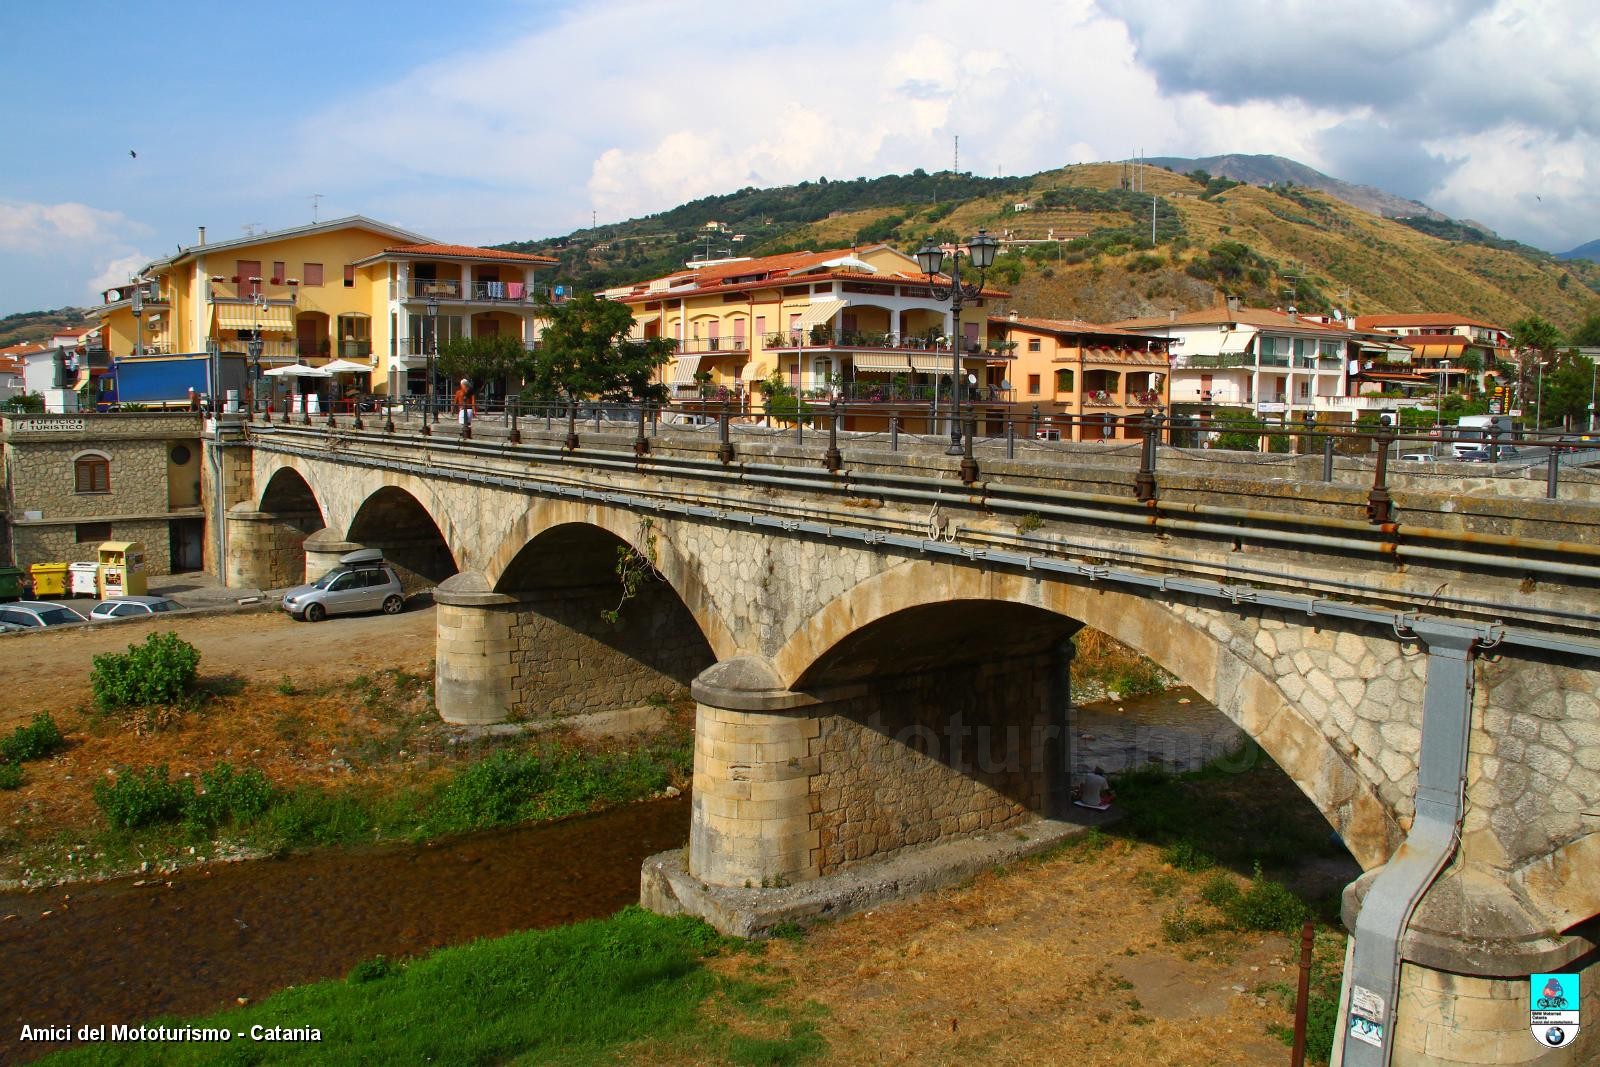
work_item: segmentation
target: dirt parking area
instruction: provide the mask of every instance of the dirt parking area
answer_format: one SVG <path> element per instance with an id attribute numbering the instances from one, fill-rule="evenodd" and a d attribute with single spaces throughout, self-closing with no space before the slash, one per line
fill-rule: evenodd
<path id="1" fill-rule="evenodd" d="M 378 615 L 337 618 L 314 624 L 295 621 L 281 611 L 263 610 L 192 616 L 176 616 L 80 626 L 0 637 L 0 661 L 7 684 L 0 691 L 0 727 L 8 729 L 40 711 L 65 712 L 90 705 L 89 673 L 94 655 L 122 651 L 154 632 L 174 631 L 201 651 L 200 678 L 210 684 L 276 686 L 286 678 L 304 690 L 388 668 L 424 673 L 434 657 L 434 610 L 430 605 L 393 616 Z"/>

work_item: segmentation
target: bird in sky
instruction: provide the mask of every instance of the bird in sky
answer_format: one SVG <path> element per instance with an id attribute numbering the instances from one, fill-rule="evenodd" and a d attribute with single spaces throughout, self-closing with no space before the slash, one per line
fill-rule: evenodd
<path id="1" fill-rule="evenodd" d="M 137 158 L 137 151 L 129 149 L 129 154 L 131 158 Z"/>

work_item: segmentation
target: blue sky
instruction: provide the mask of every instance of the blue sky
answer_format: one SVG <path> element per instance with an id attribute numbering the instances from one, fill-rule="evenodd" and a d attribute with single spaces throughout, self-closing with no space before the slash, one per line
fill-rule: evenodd
<path id="1" fill-rule="evenodd" d="M 0 27 L 13 61 L 4 106 L 10 152 L 0 182 L 0 313 L 93 302 L 94 291 L 193 238 L 199 224 L 217 238 L 309 221 L 316 192 L 322 218 L 361 213 L 446 241 L 483 243 L 559 234 L 582 225 L 665 209 L 690 198 L 755 185 L 948 167 L 952 136 L 961 135 L 963 170 L 1016 173 L 1132 154 L 1282 153 L 1351 181 L 1370 182 L 1554 251 L 1600 237 L 1600 29 L 1581 0 L 1352 0 L 1336 5 L 1285 0 L 1214 0 L 1189 6 L 1162 0 L 994 0 L 982 5 L 933 0 L 753 5 L 746 0 L 428 3 L 66 3 L 2 5 Z"/>

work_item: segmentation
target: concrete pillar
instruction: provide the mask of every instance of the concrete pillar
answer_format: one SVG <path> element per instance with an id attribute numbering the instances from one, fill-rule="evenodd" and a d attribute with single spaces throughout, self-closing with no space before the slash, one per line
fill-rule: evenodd
<path id="1" fill-rule="evenodd" d="M 304 542 L 305 571 L 303 580 L 307 583 L 313 582 L 334 568 L 338 563 L 340 557 L 348 553 L 366 547 L 360 544 L 343 540 L 339 532 L 329 526 L 309 535 Z"/>
<path id="2" fill-rule="evenodd" d="M 512 710 L 516 641 L 512 631 L 517 617 L 517 602 L 513 597 L 494 592 L 485 575 L 472 571 L 455 574 L 433 590 L 436 607 L 436 658 L 435 703 L 442 720 L 459 724 L 486 724 L 504 721 Z"/>
<path id="3" fill-rule="evenodd" d="M 812 698 L 782 689 L 771 666 L 759 659 L 741 658 L 714 665 L 695 679 L 692 689 L 697 705 L 692 815 L 688 872 L 712 886 L 753 887 L 789 884 L 819 876 L 820 834 L 812 826 L 811 778 L 818 772 L 818 759 L 809 750 L 820 729 Z"/>
<path id="4" fill-rule="evenodd" d="M 271 589 L 297 585 L 305 580 L 305 556 L 303 544 L 308 538 L 303 528 L 307 520 L 321 522 L 318 516 L 287 515 L 253 510 L 247 502 L 228 509 L 226 518 L 229 549 L 225 582 L 229 587 Z"/>

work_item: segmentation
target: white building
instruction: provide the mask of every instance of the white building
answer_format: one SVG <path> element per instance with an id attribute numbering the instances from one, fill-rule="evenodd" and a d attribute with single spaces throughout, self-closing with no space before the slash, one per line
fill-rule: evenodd
<path id="1" fill-rule="evenodd" d="M 1386 398 L 1349 396 L 1350 363 L 1360 358 L 1362 337 L 1354 331 L 1289 312 L 1243 307 L 1232 297 L 1226 306 L 1161 318 L 1130 319 L 1112 325 L 1171 338 L 1172 370 L 1169 402 L 1244 408 L 1258 415 L 1297 419 L 1311 411 L 1338 421 L 1353 421 L 1357 411 L 1391 406 Z"/>

